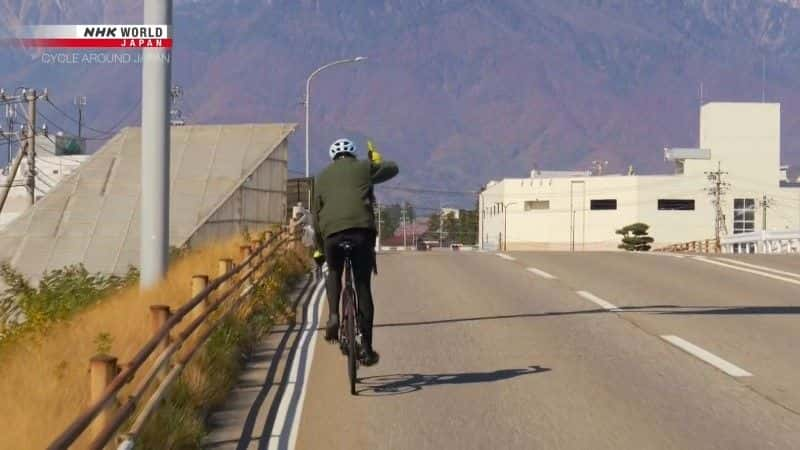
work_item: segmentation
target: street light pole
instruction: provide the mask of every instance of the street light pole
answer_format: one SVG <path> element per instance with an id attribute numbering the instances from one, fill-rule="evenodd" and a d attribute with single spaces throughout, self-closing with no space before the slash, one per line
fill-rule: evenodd
<path id="1" fill-rule="evenodd" d="M 503 251 L 507 251 L 507 243 L 508 239 L 507 228 L 507 211 L 509 206 L 519 203 L 517 202 L 511 202 L 503 204 L 504 220 L 504 232 Z"/>
<path id="2" fill-rule="evenodd" d="M 140 287 L 145 288 L 152 287 L 166 275 L 168 266 L 169 232 L 170 129 L 169 122 L 169 95 L 171 83 L 171 50 L 167 48 L 143 48 L 142 83 L 141 172 L 140 267 Z M 172 0 L 144 0 L 144 23 L 150 25 L 163 25 L 169 27 L 171 32 L 173 4 Z"/>
<path id="3" fill-rule="evenodd" d="M 305 175 L 307 179 L 310 175 L 309 164 L 310 132 L 310 87 L 312 79 L 320 72 L 331 67 L 342 64 L 359 62 L 367 60 L 367 58 L 360 56 L 353 58 L 340 60 L 329 63 L 322 66 L 313 71 L 308 77 L 306 81 L 305 106 Z"/>

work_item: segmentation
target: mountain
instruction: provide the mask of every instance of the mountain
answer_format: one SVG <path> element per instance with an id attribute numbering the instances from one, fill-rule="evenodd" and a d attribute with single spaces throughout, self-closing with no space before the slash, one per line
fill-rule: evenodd
<path id="1" fill-rule="evenodd" d="M 369 62 L 330 69 L 315 79 L 312 89 L 313 168 L 324 164 L 328 142 L 342 135 L 374 137 L 384 152 L 402 164 L 402 178 L 396 184 L 446 189 L 474 189 L 494 177 L 525 176 L 536 163 L 540 168 L 585 169 L 593 159 L 609 160 L 611 169 L 622 172 L 631 163 L 641 173 L 671 170 L 662 160 L 662 147 L 696 145 L 701 84 L 704 100 L 761 101 L 763 87 L 766 100 L 782 102 L 784 163 L 800 163 L 800 38 L 800 0 L 422 0 L 232 0 L 176 0 L 173 81 L 185 89 L 181 107 L 190 122 L 303 121 L 302 101 L 306 76 L 319 65 L 338 58 L 366 55 Z M 140 94 L 140 66 L 133 64 L 47 64 L 41 56 L 4 50 L 0 65 L 0 86 L 36 85 L 49 87 L 54 103 L 71 112 L 73 95 L 87 95 L 87 124 L 100 131 L 112 127 L 121 119 L 127 124 L 139 123 L 135 106 Z M 0 0 L 0 24 L 7 30 L 18 24 L 51 23 L 137 23 L 141 18 L 142 1 L 82 0 Z M 302 130 L 292 140 L 290 168 L 302 168 Z M 75 125 L 45 104 L 41 111 L 67 129 Z"/>

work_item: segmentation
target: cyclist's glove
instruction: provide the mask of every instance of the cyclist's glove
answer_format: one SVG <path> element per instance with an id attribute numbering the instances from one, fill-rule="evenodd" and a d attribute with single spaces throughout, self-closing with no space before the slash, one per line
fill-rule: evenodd
<path id="1" fill-rule="evenodd" d="M 313 254 L 313 258 L 318 265 L 322 265 L 323 264 L 325 260 L 325 256 L 323 252 L 321 250 L 317 249 Z"/>
<path id="2" fill-rule="evenodd" d="M 369 160 L 374 164 L 380 164 L 382 161 L 382 155 L 378 152 L 377 148 L 371 140 L 367 141 Z"/>

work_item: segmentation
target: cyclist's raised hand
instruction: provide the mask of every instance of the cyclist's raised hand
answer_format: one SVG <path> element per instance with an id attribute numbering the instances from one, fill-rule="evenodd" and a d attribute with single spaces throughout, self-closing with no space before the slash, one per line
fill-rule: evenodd
<path id="1" fill-rule="evenodd" d="M 367 140 L 368 154 L 369 160 L 374 164 L 380 164 L 382 161 L 382 155 L 379 153 L 377 148 L 372 140 Z"/>

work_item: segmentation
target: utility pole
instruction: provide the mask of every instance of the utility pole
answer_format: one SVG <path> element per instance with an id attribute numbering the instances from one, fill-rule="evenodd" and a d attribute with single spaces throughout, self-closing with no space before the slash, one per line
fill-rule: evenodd
<path id="1" fill-rule="evenodd" d="M 27 143 L 24 137 L 24 128 L 19 132 L 15 132 L 12 127 L 7 131 L 0 132 L 0 135 L 8 139 L 8 157 L 10 165 L 5 184 L 0 187 L 0 212 L 1 212 L 14 181 L 22 159 L 25 154 L 24 144 L 20 146 L 19 150 L 12 163 L 10 159 L 11 149 L 11 141 L 12 137 L 16 137 L 19 142 Z M 12 118 L 15 114 L 15 103 L 20 101 L 24 98 L 21 96 L 7 96 L 5 89 L 0 89 L 0 102 L 4 102 L 6 109 L 6 118 L 9 119 L 9 123 L 13 124 Z"/>
<path id="2" fill-rule="evenodd" d="M 180 86 L 176 85 L 171 88 L 170 95 L 170 126 L 181 126 L 185 125 L 185 121 L 183 118 L 183 114 L 179 104 L 181 99 L 183 95 L 183 90 Z"/>
<path id="3" fill-rule="evenodd" d="M 2 132 L 0 135 L 9 138 L 9 153 L 10 151 L 10 137 L 17 137 L 22 144 L 10 168 L 6 183 L 0 192 L 0 210 L 2 210 L 19 168 L 22 158 L 27 156 L 28 171 L 26 175 L 25 185 L 29 192 L 30 205 L 35 204 L 35 183 L 36 167 L 35 163 L 36 147 L 36 102 L 41 98 L 47 98 L 47 88 L 40 93 L 33 89 L 23 89 L 20 95 L 8 96 L 4 90 L 0 88 L 0 102 L 6 103 L 6 117 L 11 120 L 15 116 L 15 112 L 10 112 L 9 107 L 14 107 L 13 103 L 27 102 L 27 122 L 22 129 L 21 135 L 15 132 Z"/>
<path id="4" fill-rule="evenodd" d="M 143 289 L 151 287 L 164 278 L 168 268 L 169 226 L 170 132 L 169 117 L 171 78 L 171 50 L 167 48 L 143 48 L 142 87 L 141 178 L 140 285 Z M 168 27 L 168 33 L 172 33 L 172 0 L 144 0 L 144 23 L 148 25 L 163 25 Z"/>
<path id="5" fill-rule="evenodd" d="M 401 212 L 403 231 L 403 247 L 406 248 L 407 246 L 406 224 L 406 202 L 403 202 L 402 209 L 401 207 Z"/>
<path id="6" fill-rule="evenodd" d="M 16 110 L 15 105 L 10 103 L 5 103 L 5 115 L 7 122 L 8 129 L 6 130 L 10 133 L 14 133 L 14 129 L 16 114 Z M 11 153 L 12 143 L 11 136 L 6 135 L 8 140 L 7 157 L 7 166 L 11 161 Z"/>
<path id="7" fill-rule="evenodd" d="M 74 103 L 77 108 L 78 112 L 78 133 L 77 135 L 79 139 L 82 137 L 83 109 L 86 104 L 87 100 L 85 96 L 75 96 Z"/>
<path id="8" fill-rule="evenodd" d="M 417 248 L 417 244 L 416 225 L 416 217 L 412 217 L 411 220 L 412 240 L 412 246 L 415 250 Z"/>
<path id="9" fill-rule="evenodd" d="M 765 231 L 767 230 L 767 211 L 772 205 L 772 201 L 768 198 L 766 193 L 761 200 L 760 204 L 762 211 L 762 230 Z"/>
<path id="10" fill-rule="evenodd" d="M 712 198 L 712 203 L 715 209 L 715 252 L 721 251 L 721 245 L 720 238 L 722 233 L 727 234 L 727 229 L 725 221 L 725 216 L 722 205 L 722 197 L 729 187 L 731 185 L 722 179 L 728 173 L 721 170 L 721 163 L 718 161 L 718 169 L 713 172 L 705 172 L 709 181 L 713 184 L 711 187 L 706 189 L 709 194 Z"/>
<path id="11" fill-rule="evenodd" d="M 439 235 L 439 240 L 440 248 L 443 248 L 443 235 L 444 229 L 443 231 L 444 225 L 444 212 L 441 205 L 441 200 L 439 203 L 440 214 Z"/>
<path id="12" fill-rule="evenodd" d="M 38 99 L 37 92 L 35 89 L 23 92 L 25 99 L 28 103 L 28 112 L 26 136 L 26 144 L 28 160 L 27 185 L 29 192 L 30 205 L 35 204 L 36 156 L 36 103 Z"/>

